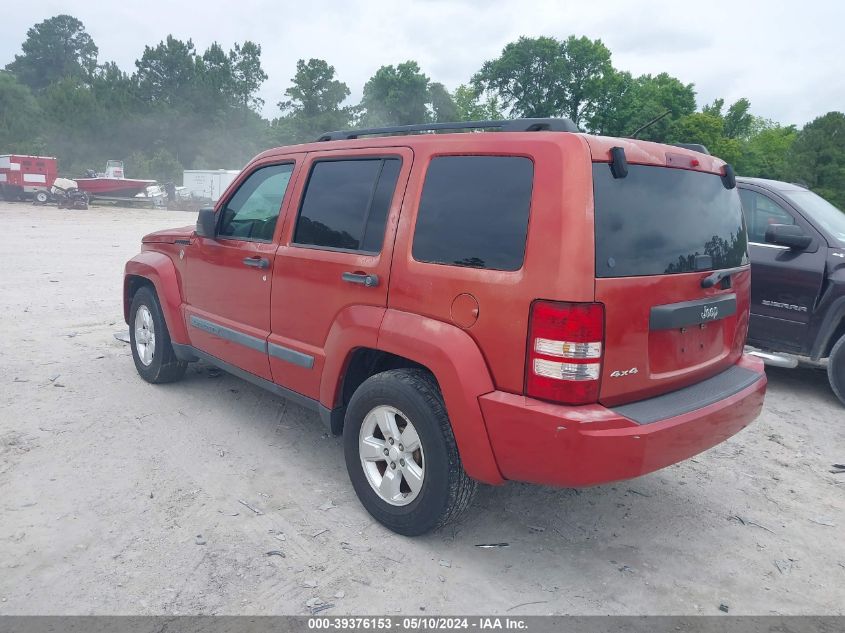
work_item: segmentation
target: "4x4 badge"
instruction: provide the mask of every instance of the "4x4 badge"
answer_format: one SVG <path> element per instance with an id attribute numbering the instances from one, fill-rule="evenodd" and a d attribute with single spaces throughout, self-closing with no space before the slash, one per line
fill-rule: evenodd
<path id="1" fill-rule="evenodd" d="M 629 375 L 637 374 L 638 372 L 637 367 L 633 367 L 626 370 L 617 370 L 613 371 L 609 376 L 613 378 L 622 377 Z"/>

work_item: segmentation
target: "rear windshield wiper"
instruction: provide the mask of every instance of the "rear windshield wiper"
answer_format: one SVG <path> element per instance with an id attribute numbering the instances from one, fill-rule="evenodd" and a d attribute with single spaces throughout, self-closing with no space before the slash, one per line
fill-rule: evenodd
<path id="1" fill-rule="evenodd" d="M 734 274 L 745 271 L 745 267 L 735 267 L 733 268 L 725 269 L 716 271 L 701 280 L 701 288 L 708 288 L 712 287 L 724 279 Z"/>

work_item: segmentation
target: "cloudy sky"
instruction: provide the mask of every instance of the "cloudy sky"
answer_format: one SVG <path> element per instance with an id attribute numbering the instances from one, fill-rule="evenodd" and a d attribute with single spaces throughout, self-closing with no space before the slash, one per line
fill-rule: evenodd
<path id="1" fill-rule="evenodd" d="M 505 44 L 523 35 L 565 37 L 571 34 L 600 38 L 612 50 L 614 66 L 637 74 L 667 72 L 696 86 L 699 105 L 723 96 L 729 102 L 744 96 L 750 99 L 754 113 L 786 123 L 803 124 L 830 110 L 845 110 L 845 30 L 845 3 L 836 0 L 699 2 L 673 2 L 598 0 L 416 0 L 327 1 L 295 2 L 279 0 L 206 0 L 199 2 L 171 0 L 100 0 L 72 1 L 6 2 L 0 21 L 0 66 L 12 61 L 30 26 L 53 15 L 67 12 L 82 20 L 100 49 L 100 62 L 113 60 L 130 73 L 145 44 L 155 44 L 169 34 L 192 40 L 200 51 L 216 40 L 228 49 L 235 42 L 251 39 L 263 46 L 262 62 L 269 79 L 262 89 L 266 116 L 273 116 L 299 58 L 319 57 L 329 61 L 352 90 L 351 103 L 359 100 L 364 83 L 380 65 L 416 59 L 426 74 L 451 89 L 469 79 L 484 61 L 497 56 Z"/>

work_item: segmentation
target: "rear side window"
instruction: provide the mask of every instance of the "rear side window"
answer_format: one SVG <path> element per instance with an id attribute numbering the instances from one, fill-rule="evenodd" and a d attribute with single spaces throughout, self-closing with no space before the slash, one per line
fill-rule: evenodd
<path id="1" fill-rule="evenodd" d="M 608 163 L 594 163 L 593 168 L 595 216 L 596 276 L 605 278 L 682 273 L 700 270 L 732 268 L 748 263 L 746 230 L 739 196 L 736 189 L 726 189 L 718 175 L 681 169 L 629 164 L 628 176 L 614 179 Z"/>
<path id="2" fill-rule="evenodd" d="M 533 181 L 533 163 L 529 158 L 498 156 L 448 156 L 434 158 L 430 163 L 422 193 L 416 224 L 412 252 L 414 259 L 425 262 L 508 271 L 519 270 L 523 264 Z"/>
<path id="3" fill-rule="evenodd" d="M 325 248 L 371 252 L 379 252 L 383 243 L 386 220 L 401 166 L 401 160 L 394 158 L 319 161 L 314 164 L 308 181 L 294 235 L 294 243 Z"/>

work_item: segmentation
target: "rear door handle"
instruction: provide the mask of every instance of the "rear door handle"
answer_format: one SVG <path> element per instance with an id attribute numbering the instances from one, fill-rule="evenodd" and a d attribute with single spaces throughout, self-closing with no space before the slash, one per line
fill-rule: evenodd
<path id="1" fill-rule="evenodd" d="M 270 263 L 269 259 L 256 256 L 254 257 L 248 257 L 243 259 L 243 263 L 248 266 L 256 268 L 263 269 L 269 268 Z"/>
<path id="2" fill-rule="evenodd" d="M 352 272 L 344 272 L 342 275 L 342 280 L 349 283 L 358 284 L 368 287 L 374 287 L 378 286 L 379 282 L 378 276 L 364 273 Z"/>

